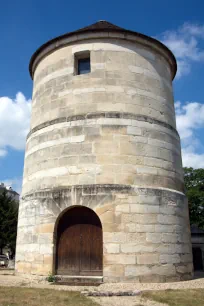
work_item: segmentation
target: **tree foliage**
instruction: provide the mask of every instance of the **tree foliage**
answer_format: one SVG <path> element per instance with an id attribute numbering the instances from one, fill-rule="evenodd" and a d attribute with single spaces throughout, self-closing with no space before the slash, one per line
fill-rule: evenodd
<path id="1" fill-rule="evenodd" d="M 191 224 L 196 224 L 199 228 L 204 229 L 204 169 L 203 169 L 184 168 L 184 178 L 186 189 L 186 193 L 188 198 L 189 206 L 190 220 Z"/>
<path id="2" fill-rule="evenodd" d="M 2 253 L 2 248 L 6 247 L 10 248 L 13 254 L 15 253 L 16 242 L 17 230 L 18 208 L 18 203 L 9 196 L 6 189 L 4 189 L 0 194 L 0 253 Z"/>

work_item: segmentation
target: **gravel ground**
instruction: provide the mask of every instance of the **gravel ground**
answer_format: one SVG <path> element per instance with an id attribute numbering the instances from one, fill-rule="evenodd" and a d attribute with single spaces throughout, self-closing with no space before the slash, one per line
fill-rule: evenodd
<path id="1" fill-rule="evenodd" d="M 189 289 L 204 288 L 204 273 L 203 278 L 199 278 L 187 281 L 180 282 L 164 283 L 105 283 L 99 286 L 76 286 L 54 285 L 47 282 L 47 281 L 36 279 L 32 277 L 28 278 L 29 277 L 25 277 L 10 275 L 0 275 L 0 286 L 20 286 L 31 287 L 46 288 L 50 288 L 59 290 L 80 291 L 98 291 L 105 292 L 109 291 L 113 292 L 124 291 L 130 291 L 155 290 L 178 289 Z"/>
<path id="2" fill-rule="evenodd" d="M 89 292 L 113 292 L 115 293 L 121 291 L 132 291 L 155 290 L 178 289 L 189 289 L 204 288 L 204 273 L 202 278 L 198 278 L 193 280 L 181 282 L 167 283 L 115 283 L 103 284 L 97 287 L 89 286 L 76 286 L 54 285 L 46 282 L 48 281 L 36 279 L 32 277 L 28 278 L 19 276 L 9 275 L 0 275 L 0 286 L 16 286 L 25 287 L 42 288 L 46 288 L 60 290 L 76 291 Z M 98 302 L 102 306 L 125 306 L 123 305 L 132 306 L 165 306 L 167 305 L 143 299 L 139 296 L 123 296 L 117 297 L 116 295 L 112 297 L 91 297 L 94 301 Z"/>

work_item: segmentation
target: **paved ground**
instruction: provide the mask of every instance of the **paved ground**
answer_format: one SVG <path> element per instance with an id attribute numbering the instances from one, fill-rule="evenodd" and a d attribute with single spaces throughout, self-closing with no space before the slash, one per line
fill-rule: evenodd
<path id="1" fill-rule="evenodd" d="M 85 292 L 94 291 L 105 292 L 112 291 L 110 292 L 129 291 L 155 290 L 176 289 L 189 289 L 204 288 L 204 274 L 200 274 L 197 279 L 192 280 L 183 282 L 169 283 L 148 283 L 144 284 L 138 283 L 121 283 L 103 284 L 97 287 L 83 286 L 72 286 L 56 285 L 50 284 L 43 280 L 40 281 L 36 279 L 32 278 L 24 278 L 19 276 L 9 275 L 0 275 L 0 286 L 18 286 L 40 288 L 50 288 L 58 290 L 81 291 Z M 146 301 L 139 296 L 135 296 L 131 297 L 91 297 L 102 306 L 140 306 L 162 306 L 165 304 L 161 304 L 154 302 Z"/>

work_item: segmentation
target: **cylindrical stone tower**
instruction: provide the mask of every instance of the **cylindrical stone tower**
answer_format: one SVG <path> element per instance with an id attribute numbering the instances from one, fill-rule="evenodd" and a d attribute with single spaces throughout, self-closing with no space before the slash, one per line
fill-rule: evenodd
<path id="1" fill-rule="evenodd" d="M 179 135 L 176 129 L 172 81 L 176 72 L 176 60 L 168 48 L 158 41 L 148 36 L 124 29 L 104 21 L 100 21 L 90 26 L 64 35 L 51 40 L 40 47 L 31 58 L 30 67 L 31 76 L 34 80 L 31 127 L 27 140 L 24 171 L 23 189 L 19 212 L 16 264 L 16 273 L 46 275 L 50 273 L 70 278 L 94 278 L 106 282 L 148 282 L 178 281 L 192 278 L 192 260 L 187 199 L 184 194 L 184 186 Z"/>

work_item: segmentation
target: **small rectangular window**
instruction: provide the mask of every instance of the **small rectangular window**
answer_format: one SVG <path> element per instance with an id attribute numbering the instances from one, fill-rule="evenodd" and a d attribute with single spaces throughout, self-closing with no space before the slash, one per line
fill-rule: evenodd
<path id="1" fill-rule="evenodd" d="M 78 59 L 78 75 L 83 74 L 89 73 L 90 71 L 90 58 L 86 58 L 84 59 Z"/>
<path id="2" fill-rule="evenodd" d="M 90 54 L 89 50 L 84 52 L 80 52 L 75 54 L 75 75 L 77 75 L 86 74 L 91 72 Z"/>

